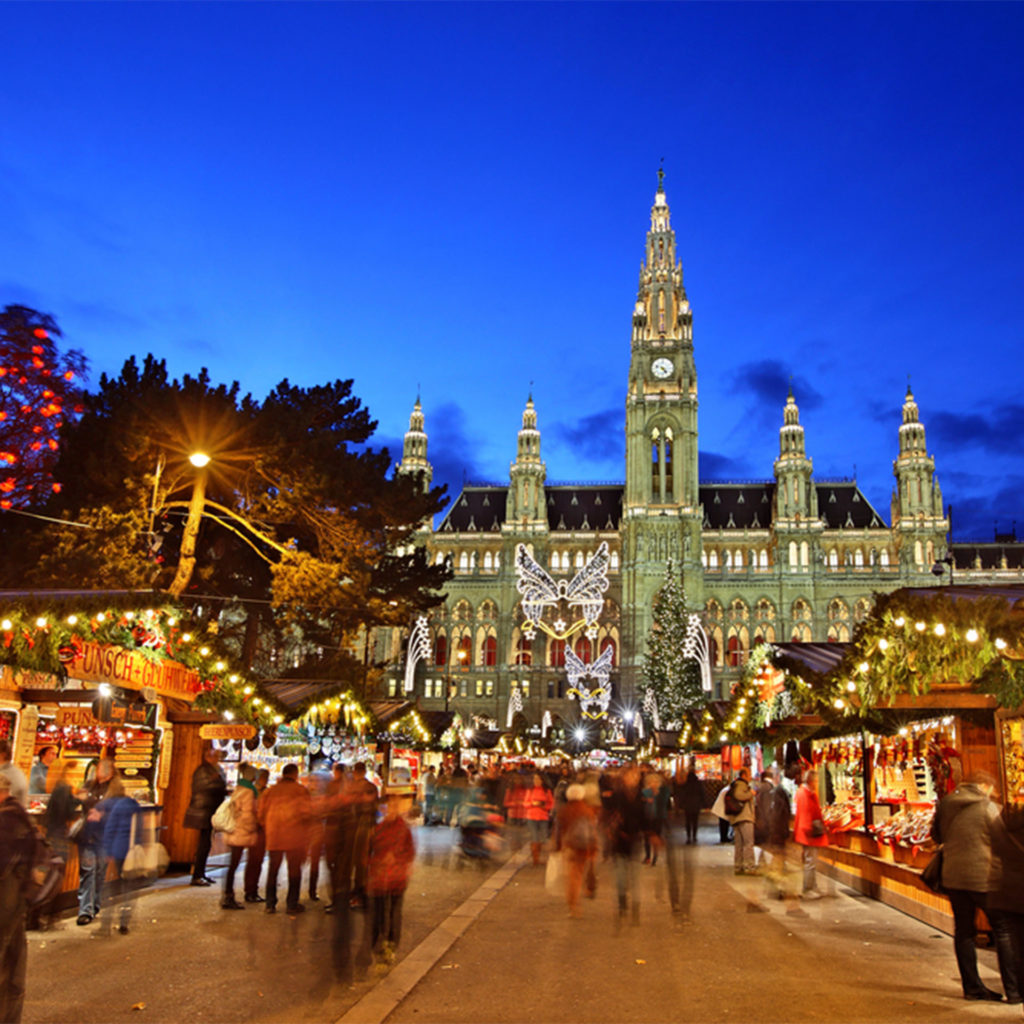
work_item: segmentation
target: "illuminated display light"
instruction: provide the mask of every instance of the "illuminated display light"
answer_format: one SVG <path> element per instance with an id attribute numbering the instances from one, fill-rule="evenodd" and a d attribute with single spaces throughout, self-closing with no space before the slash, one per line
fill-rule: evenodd
<path id="1" fill-rule="evenodd" d="M 568 697 L 579 700 L 581 713 L 586 718 L 597 719 L 606 717 L 611 698 L 611 689 L 609 685 L 613 648 L 607 647 L 595 662 L 586 665 L 572 650 L 567 648 L 565 652 L 566 670 L 569 681 Z M 596 681 L 596 686 L 592 687 L 585 685 L 584 680 L 589 678 Z"/>
<path id="2" fill-rule="evenodd" d="M 430 643 L 428 623 L 426 616 L 419 616 L 410 634 L 408 644 L 404 680 L 405 693 L 411 692 L 414 688 L 414 680 L 415 668 L 418 661 L 427 659 L 430 652 Z"/>
<path id="3" fill-rule="evenodd" d="M 604 592 L 608 587 L 607 571 L 609 562 L 607 542 L 603 542 L 571 581 L 555 581 L 532 557 L 523 543 L 517 545 L 515 559 L 517 586 L 526 620 L 523 625 L 523 634 L 528 639 L 534 637 L 537 627 L 556 639 L 565 639 L 579 629 L 595 627 L 604 605 Z M 554 630 L 542 621 L 545 609 L 558 607 L 563 600 L 571 608 L 579 608 L 583 618 L 567 625 L 561 616 L 554 624 Z"/>
<path id="4" fill-rule="evenodd" d="M 973 628 L 971 628 L 966 631 L 965 638 L 968 642 L 973 643 L 977 642 L 979 638 L 979 634 L 977 630 Z"/>

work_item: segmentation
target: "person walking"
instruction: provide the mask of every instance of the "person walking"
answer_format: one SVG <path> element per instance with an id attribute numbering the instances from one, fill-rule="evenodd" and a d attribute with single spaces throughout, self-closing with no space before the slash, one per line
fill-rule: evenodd
<path id="1" fill-rule="evenodd" d="M 30 877 L 37 842 L 35 828 L 24 807 L 12 792 L 10 775 L 0 772 L 0 1021 L 16 1024 L 21 1020 L 25 994 L 27 966 L 26 913 L 26 887 Z"/>
<path id="2" fill-rule="evenodd" d="M 403 901 L 415 855 L 415 847 L 411 830 L 403 814 L 405 797 L 396 793 L 388 793 L 384 818 L 374 828 L 368 847 L 367 891 L 372 919 L 371 948 L 383 964 L 393 963 L 401 935 Z"/>
<path id="3" fill-rule="evenodd" d="M 81 810 L 79 802 L 74 795 L 68 782 L 69 764 L 65 759 L 57 762 L 48 776 L 47 783 L 51 788 L 50 795 L 41 818 L 44 834 L 52 849 L 65 865 L 70 857 L 71 843 L 68 833 L 69 826 L 79 817 Z M 54 891 L 53 895 L 38 910 L 39 929 L 45 930 L 52 926 L 56 917 L 57 903 L 60 895 L 59 891 Z"/>
<path id="4" fill-rule="evenodd" d="M 529 832 L 532 862 L 535 866 L 540 864 L 541 845 L 548 839 L 548 826 L 554 801 L 551 791 L 544 785 L 544 781 L 540 773 L 534 773 L 532 784 L 526 791 L 523 800 L 527 825 Z"/>
<path id="5" fill-rule="evenodd" d="M 47 783 L 49 771 L 51 766 L 57 758 L 58 751 L 56 746 L 49 745 L 43 747 L 39 752 L 36 763 L 31 766 L 28 791 L 30 795 L 46 794 L 50 788 Z"/>
<path id="6" fill-rule="evenodd" d="M 1024 807 L 1007 803 L 999 816 L 989 819 L 989 826 L 992 854 L 987 905 L 990 917 L 992 913 L 1001 914 L 1012 941 L 1014 978 L 1009 978 L 1004 975 L 1002 979 L 1007 1002 L 1018 1004 L 1022 1002 L 1021 984 L 1024 979 Z"/>
<path id="7" fill-rule="evenodd" d="M 354 830 L 352 859 L 354 879 L 349 903 L 356 907 L 365 907 L 369 845 L 370 839 L 376 823 L 379 796 L 377 787 L 367 776 L 365 762 L 356 762 L 353 767 L 348 791 Z"/>
<path id="8" fill-rule="evenodd" d="M 227 795 L 227 781 L 219 766 L 222 753 L 207 741 L 203 747 L 202 761 L 192 774 L 190 800 L 184 819 L 184 826 L 198 831 L 199 835 L 193 863 L 192 875 L 190 884 L 194 886 L 208 886 L 215 883 L 206 875 L 207 860 L 211 849 L 213 831 L 211 821 L 213 815 Z"/>
<path id="9" fill-rule="evenodd" d="M 643 836 L 644 848 L 644 863 L 653 866 L 657 864 L 659 852 L 664 844 L 664 836 L 668 816 L 669 800 L 669 790 L 665 778 L 658 771 L 649 771 L 645 777 L 642 793 L 645 821 Z"/>
<path id="10" fill-rule="evenodd" d="M 691 766 L 682 779 L 683 769 L 681 763 L 673 781 L 673 803 L 678 813 L 683 815 L 685 828 L 686 844 L 693 845 L 697 843 L 700 813 L 704 805 L 704 787 L 695 769 Z"/>
<path id="11" fill-rule="evenodd" d="M 266 886 L 265 907 L 267 913 L 275 913 L 277 904 L 277 879 L 281 861 L 286 859 L 288 879 L 286 906 L 288 913 L 302 913 L 306 908 L 299 902 L 302 870 L 309 840 L 309 825 L 312 815 L 311 798 L 308 790 L 298 782 L 298 765 L 290 763 L 283 767 L 280 781 L 265 792 L 257 802 L 257 815 L 266 832 L 266 844 L 269 855 Z"/>
<path id="12" fill-rule="evenodd" d="M 639 768 L 634 764 L 629 764 L 613 782 L 608 808 L 609 850 L 614 859 L 618 902 L 616 928 L 620 925 L 629 908 L 633 925 L 639 924 L 640 903 L 637 882 L 636 855 L 644 826 L 644 815 L 641 791 L 641 778 Z"/>
<path id="13" fill-rule="evenodd" d="M 247 851 L 244 880 L 245 902 L 250 903 L 264 902 L 263 897 L 259 895 L 259 881 L 266 849 L 265 830 L 260 822 L 257 813 L 257 828 L 255 841 Z M 268 787 L 270 774 L 267 769 L 261 769 L 256 772 L 253 784 L 257 810 L 259 799 Z"/>
<path id="14" fill-rule="evenodd" d="M 0 775 L 6 776 L 9 781 L 8 790 L 10 794 L 22 807 L 27 808 L 28 800 L 29 785 L 24 773 L 12 760 L 12 749 L 9 740 L 0 738 Z"/>
<path id="15" fill-rule="evenodd" d="M 734 834 L 734 873 L 738 875 L 756 874 L 754 846 L 755 794 L 749 783 L 749 769 L 741 768 L 730 788 L 732 798 L 739 807 L 739 811 L 729 814 Z"/>
<path id="16" fill-rule="evenodd" d="M 817 774 L 813 768 L 807 767 L 796 793 L 796 803 L 793 827 L 793 839 L 802 849 L 803 874 L 802 899 L 814 900 L 821 897 L 817 882 L 817 865 L 818 849 L 828 846 L 828 839 L 817 791 Z"/>
<path id="17" fill-rule="evenodd" d="M 954 948 L 965 1000 L 1001 1001 L 1003 996 L 985 985 L 978 972 L 976 948 L 976 915 L 978 909 L 988 912 L 1000 970 L 1008 1000 L 1020 1002 L 1013 943 L 1008 920 L 998 907 L 988 911 L 987 898 L 992 868 L 991 824 L 1000 812 L 991 799 L 996 783 L 995 777 L 984 771 L 975 771 L 952 792 L 943 797 L 937 806 L 931 829 L 932 840 L 942 845 L 941 884 L 950 901 L 954 920 Z"/>
<path id="18" fill-rule="evenodd" d="M 769 892 L 781 899 L 786 896 L 786 849 L 790 836 L 791 803 L 789 794 L 777 772 L 767 809 L 767 829 L 766 848 L 769 855 L 768 872 L 766 876 L 766 885 Z"/>
<path id="19" fill-rule="evenodd" d="M 79 913 L 76 923 L 80 926 L 88 925 L 100 912 L 102 891 L 106 872 L 106 859 L 102 845 L 103 832 L 101 815 L 96 810 L 97 804 L 104 798 L 115 775 L 114 763 L 109 759 L 103 758 L 96 764 L 94 773 L 88 777 L 78 797 L 85 820 L 75 839 L 78 846 L 79 872 L 79 887 L 78 891 Z"/>
<path id="20" fill-rule="evenodd" d="M 102 820 L 102 847 L 107 860 L 107 874 L 112 867 L 114 875 L 110 889 L 112 902 L 117 902 L 119 911 L 119 934 L 128 934 L 132 902 L 128 897 L 130 882 L 123 876 L 123 864 L 131 846 L 133 821 L 141 809 L 137 801 L 126 795 L 124 784 L 117 774 L 111 780 L 104 798 L 95 807 Z M 107 923 L 104 928 L 105 934 L 109 934 L 112 923 Z"/>
<path id="21" fill-rule="evenodd" d="M 594 867 L 598 843 L 597 814 L 595 808 L 585 800 L 585 786 L 577 782 L 566 786 L 565 799 L 558 814 L 556 833 L 556 849 L 562 852 L 566 868 L 566 897 L 570 917 L 581 917 L 579 902 L 584 880 L 587 880 L 588 896 L 592 898 L 596 891 L 596 879 Z"/>
<path id="22" fill-rule="evenodd" d="M 223 910 L 244 910 L 244 904 L 237 901 L 234 894 L 234 879 L 243 854 L 248 849 L 250 858 L 258 837 L 259 827 L 256 811 L 257 796 L 254 783 L 255 771 L 250 765 L 244 764 L 239 767 L 239 782 L 230 797 L 234 827 L 225 834 L 225 841 L 229 849 L 229 863 L 226 871 L 221 906 Z"/>

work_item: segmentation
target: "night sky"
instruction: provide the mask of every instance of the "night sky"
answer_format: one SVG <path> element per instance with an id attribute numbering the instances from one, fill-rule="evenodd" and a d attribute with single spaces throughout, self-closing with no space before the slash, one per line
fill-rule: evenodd
<path id="1" fill-rule="evenodd" d="M 524 403 L 532 387 L 550 481 L 620 481 L 631 315 L 660 162 L 695 322 L 703 479 L 770 479 L 788 383 L 792 381 L 817 479 L 855 476 L 887 522 L 902 403 L 909 374 L 958 540 L 1024 529 L 1023 365 L 1024 4 L 173 4 L 7 3 L 0 8 L 6 41 L 0 95 L 1 304 L 22 303 L 50 313 L 92 362 L 91 382 L 152 351 L 177 375 L 208 367 L 215 381 L 236 380 L 260 399 L 283 377 L 303 386 L 351 376 L 396 459 L 414 399 L 421 393 L 435 476 L 456 491 L 464 479 L 506 481 Z"/>

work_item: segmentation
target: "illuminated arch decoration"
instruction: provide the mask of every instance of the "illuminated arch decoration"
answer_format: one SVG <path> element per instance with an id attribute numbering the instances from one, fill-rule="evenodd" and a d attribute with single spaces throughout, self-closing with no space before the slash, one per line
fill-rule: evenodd
<path id="1" fill-rule="evenodd" d="M 708 640 L 699 615 L 693 613 L 688 616 L 688 624 L 683 645 L 683 658 L 691 658 L 697 661 L 700 668 L 702 691 L 710 693 L 712 689 L 712 680 Z"/>
<path id="2" fill-rule="evenodd" d="M 608 587 L 607 571 L 609 562 L 607 542 L 603 542 L 580 571 L 569 581 L 561 580 L 556 582 L 533 558 L 523 543 L 517 544 L 515 560 L 518 589 L 525 618 L 522 628 L 523 636 L 531 640 L 539 629 L 556 640 L 566 640 L 583 629 L 590 638 L 596 637 L 598 630 L 597 622 L 604 605 L 604 592 Z M 578 609 L 583 616 L 568 622 L 562 613 L 563 603 L 567 610 Z M 549 624 L 542 619 L 547 609 L 556 609 L 560 616 Z"/>
<path id="3" fill-rule="evenodd" d="M 411 692 L 414 687 L 414 680 L 415 668 L 418 661 L 425 660 L 429 657 L 431 648 L 429 630 L 426 616 L 419 616 L 410 634 L 408 644 L 404 680 L 404 687 L 406 692 Z"/>
<path id="4" fill-rule="evenodd" d="M 645 693 L 642 705 L 643 713 L 651 719 L 655 730 L 661 730 L 659 709 L 657 703 L 656 695 L 653 689 L 647 689 Z M 643 716 L 636 716 L 636 721 L 640 728 L 642 730 Z M 642 736 L 642 731 L 638 735 Z"/>
<path id="5" fill-rule="evenodd" d="M 515 715 L 523 711 L 523 702 L 521 690 L 518 685 L 513 685 L 509 697 L 506 721 L 506 730 L 511 730 Z"/>
<path id="6" fill-rule="evenodd" d="M 566 648 L 566 669 L 569 681 L 568 696 L 579 701 L 581 714 L 584 718 L 596 720 L 606 717 L 611 697 L 611 689 L 609 683 L 609 674 L 611 669 L 613 650 L 608 647 L 595 662 L 588 664 L 582 661 L 574 652 Z"/>

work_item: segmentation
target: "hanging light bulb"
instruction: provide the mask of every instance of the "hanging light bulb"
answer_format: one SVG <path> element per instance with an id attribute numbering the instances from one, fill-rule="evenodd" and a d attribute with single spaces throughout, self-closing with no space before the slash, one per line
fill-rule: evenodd
<path id="1" fill-rule="evenodd" d="M 979 637 L 978 631 L 974 628 L 970 628 L 966 631 L 965 638 L 969 643 L 974 643 L 978 641 Z"/>

